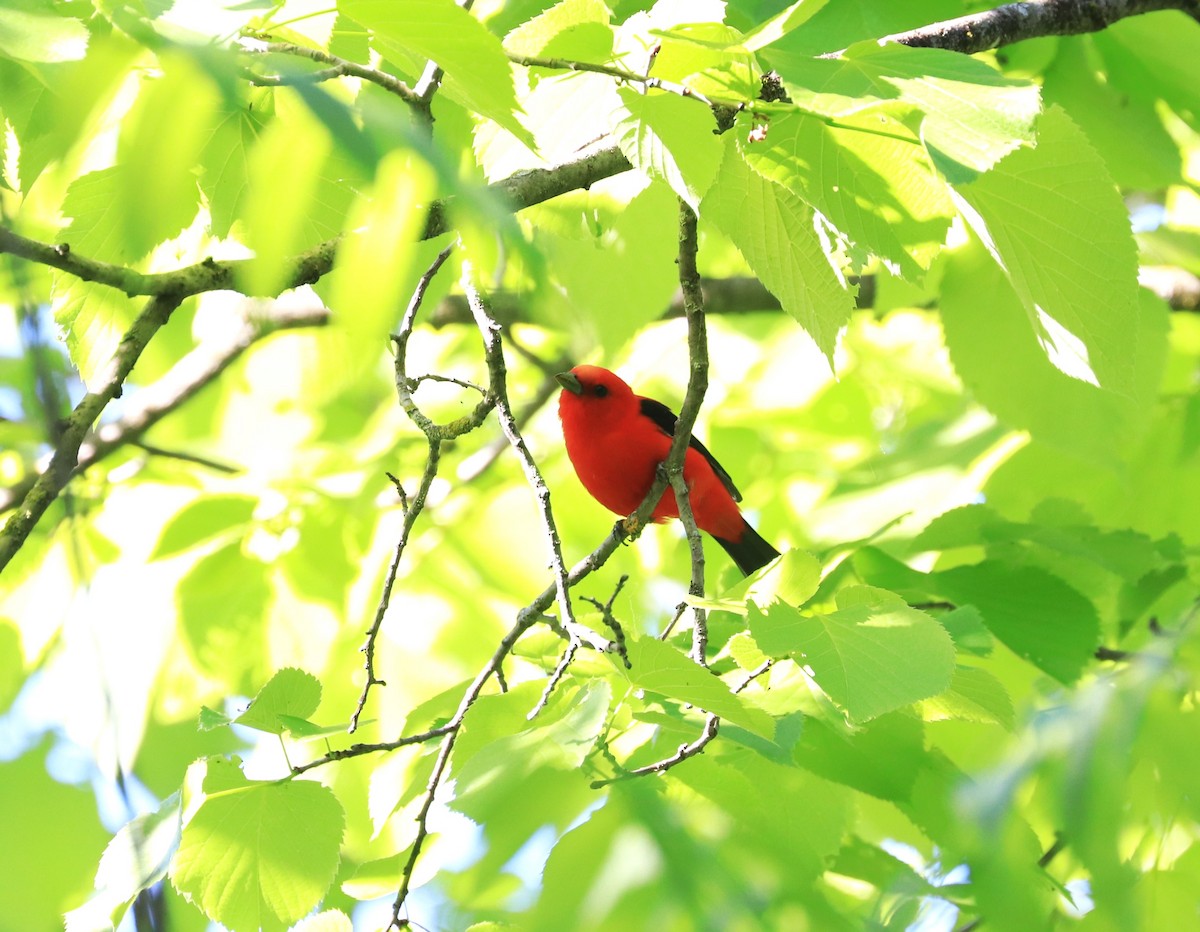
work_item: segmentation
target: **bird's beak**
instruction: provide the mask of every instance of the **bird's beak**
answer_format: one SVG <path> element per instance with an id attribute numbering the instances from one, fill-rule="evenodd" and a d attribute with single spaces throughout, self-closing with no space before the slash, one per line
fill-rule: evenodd
<path id="1" fill-rule="evenodd" d="M 583 387 L 579 379 L 574 373 L 569 371 L 556 374 L 554 377 L 564 389 L 578 395 L 583 394 Z"/>

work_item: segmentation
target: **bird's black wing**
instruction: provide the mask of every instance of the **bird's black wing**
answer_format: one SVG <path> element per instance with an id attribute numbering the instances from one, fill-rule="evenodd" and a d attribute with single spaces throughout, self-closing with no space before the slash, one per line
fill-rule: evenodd
<path id="1" fill-rule="evenodd" d="M 641 414 L 649 418 L 669 437 L 673 437 L 678 417 L 665 405 L 655 400 L 639 396 Z M 700 440 L 693 435 L 690 441 L 690 446 L 695 449 L 707 460 L 722 483 L 737 503 L 743 500 L 731 477 Z"/>

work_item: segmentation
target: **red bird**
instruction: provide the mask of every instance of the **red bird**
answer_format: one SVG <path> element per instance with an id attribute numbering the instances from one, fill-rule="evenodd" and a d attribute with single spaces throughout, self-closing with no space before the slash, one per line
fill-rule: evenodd
<path id="1" fill-rule="evenodd" d="M 583 365 L 555 376 L 563 387 L 558 404 L 567 453 L 583 486 L 602 505 L 621 516 L 630 515 L 641 504 L 652 485 L 658 465 L 667 458 L 677 418 L 663 403 L 637 395 L 617 374 L 600 367 Z M 780 554 L 748 524 L 736 504 L 742 498 L 729 475 L 694 435 L 685 456 L 683 475 L 689 489 L 690 504 L 697 526 L 711 535 L 747 576 Z M 673 491 L 668 487 L 652 514 L 653 521 L 661 522 L 680 515 Z"/>

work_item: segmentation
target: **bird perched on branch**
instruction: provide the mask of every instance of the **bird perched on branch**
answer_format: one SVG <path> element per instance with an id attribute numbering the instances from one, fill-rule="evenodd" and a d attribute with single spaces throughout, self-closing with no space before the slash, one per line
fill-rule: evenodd
<path id="1" fill-rule="evenodd" d="M 678 417 L 663 403 L 637 395 L 618 375 L 601 367 L 582 365 L 555 376 L 562 387 L 558 404 L 567 453 L 582 484 L 599 503 L 619 515 L 631 515 L 645 498 L 655 478 L 657 467 L 667 458 Z M 737 504 L 742 498 L 729 475 L 700 441 L 693 436 L 685 455 L 683 477 L 688 487 L 691 507 L 697 526 L 712 536 L 747 576 L 780 555 L 773 546 L 758 534 L 742 516 Z M 652 521 L 661 522 L 680 515 L 673 490 L 668 487 L 652 513 Z"/>

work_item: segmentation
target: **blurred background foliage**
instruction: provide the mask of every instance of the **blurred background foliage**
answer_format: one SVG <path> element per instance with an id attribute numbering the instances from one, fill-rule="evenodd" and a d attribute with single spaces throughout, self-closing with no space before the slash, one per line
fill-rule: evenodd
<path id="1" fill-rule="evenodd" d="M 1197 548 L 1200 544 L 1200 55 L 1200 24 L 1180 11 L 1128 18 L 1097 34 L 1028 39 L 979 56 L 853 44 L 977 11 L 963 0 L 688 3 L 584 0 L 454 3 L 18 3 L 0 10 L 0 199 L 6 231 L 123 269 L 118 289 L 5 246 L 0 269 L 0 481 L 10 513 L 41 471 L 73 404 L 103 383 L 106 365 L 145 301 L 133 277 L 228 260 L 232 281 L 188 296 L 149 344 L 89 443 L 121 440 L 66 487 L 0 576 L 0 913 L 16 929 L 58 928 L 151 927 L 130 901 L 169 917 L 169 929 L 386 926 L 439 745 L 433 741 L 329 764 L 288 781 L 289 768 L 355 742 L 389 741 L 445 723 L 522 608 L 553 580 L 538 505 L 494 418 L 448 444 L 405 553 L 374 651 L 379 677 L 358 733 L 343 734 L 365 683 L 361 649 L 405 520 L 390 473 L 412 494 L 426 466 L 427 442 L 397 403 L 391 341 L 418 278 L 455 236 L 457 256 L 431 283 L 408 348 L 407 372 L 487 384 L 479 338 L 456 279 L 465 256 L 506 318 L 509 393 L 548 485 L 568 567 L 594 550 L 614 520 L 580 488 L 562 448 L 551 375 L 580 361 L 601 363 L 678 410 L 689 369 L 686 322 L 666 315 L 677 289 L 677 197 L 699 208 L 701 274 L 775 292 L 709 313 L 710 386 L 696 430 L 738 482 L 750 521 L 787 556 L 783 572 L 749 595 L 723 554 L 707 548 L 717 698 L 705 682 L 653 647 L 688 588 L 689 552 L 677 525 L 651 528 L 573 590 L 611 605 L 647 665 L 628 674 L 615 659 L 583 651 L 538 719 L 526 721 L 564 645 L 545 625 L 521 638 L 505 666 L 507 692 L 490 686 L 471 708 L 435 802 L 406 913 L 426 929 L 492 922 L 533 929 L 956 928 L 1188 929 L 1198 921 Z M 634 168 L 512 214 L 492 183 L 589 153 L 617 138 Z M 511 64 L 520 56 L 613 64 L 643 75 L 655 45 L 654 75 L 712 98 L 755 102 L 723 136 L 703 104 L 600 73 Z M 370 79 L 310 79 L 331 62 L 262 48 L 285 42 L 386 71 L 419 90 L 431 56 L 447 71 L 430 113 Z M 700 733 L 699 694 L 729 707 L 718 740 L 665 775 L 590 784 L 670 756 Z M 414 398 L 440 424 L 470 413 L 479 393 L 460 383 L 420 380 Z M 871 641 L 853 613 L 904 621 L 915 640 Z M 319 257 L 340 236 L 329 274 L 295 288 L 295 256 Z M 768 67 L 782 74 L 792 104 L 754 101 Z M 228 725 L 253 697 L 292 720 Z M 421 240 L 434 199 L 456 232 Z M 725 695 L 769 656 L 776 664 L 736 698 Z M 219 361 L 221 367 L 184 396 L 178 380 Z M 246 850 L 250 868 L 227 874 L 220 853 Z M 866 275 L 857 311 L 840 274 Z M 577 599 L 581 619 L 600 630 L 600 613 Z M 157 403 L 166 409 L 144 430 L 136 418 Z M 217 807 L 262 798 L 254 812 Z"/>

